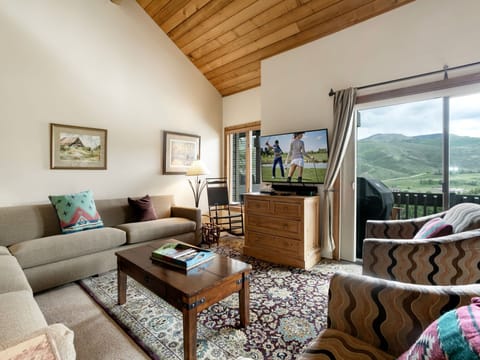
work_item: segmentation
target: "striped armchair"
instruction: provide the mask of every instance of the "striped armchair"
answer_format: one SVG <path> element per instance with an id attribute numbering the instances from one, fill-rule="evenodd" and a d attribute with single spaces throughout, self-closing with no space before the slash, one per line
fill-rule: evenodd
<path id="1" fill-rule="evenodd" d="M 324 359 L 342 359 L 375 360 L 394 359 L 404 352 L 412 345 L 427 326 L 445 312 L 470 303 L 471 298 L 480 295 L 480 284 L 448 286 L 416 285 L 374 278 L 369 276 L 343 273 L 336 273 L 331 280 L 329 290 L 328 313 L 328 325 L 297 359 L 301 360 Z"/>
<path id="2" fill-rule="evenodd" d="M 417 284 L 446 285 L 455 285 L 475 283 L 480 283 L 480 205 L 471 203 L 461 203 L 446 211 L 429 216 L 407 220 L 367 221 L 366 231 L 367 237 L 363 243 L 363 274 L 385 279 Z M 428 239 L 412 239 L 415 235 L 426 222 L 437 217 L 443 218 L 445 222 L 452 225 L 454 234 Z"/>

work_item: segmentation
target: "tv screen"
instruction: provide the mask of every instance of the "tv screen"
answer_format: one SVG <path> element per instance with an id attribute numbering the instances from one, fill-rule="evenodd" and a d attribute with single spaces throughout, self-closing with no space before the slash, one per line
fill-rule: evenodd
<path id="1" fill-rule="evenodd" d="M 325 179 L 325 175 L 328 159 L 328 129 L 319 129 L 317 130 L 311 130 L 269 135 L 262 135 L 260 139 L 262 179 L 263 182 L 282 183 L 323 184 Z"/>

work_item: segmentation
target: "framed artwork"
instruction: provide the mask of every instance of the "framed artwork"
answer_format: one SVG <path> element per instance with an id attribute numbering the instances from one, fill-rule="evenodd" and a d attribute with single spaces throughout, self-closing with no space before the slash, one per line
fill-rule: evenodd
<path id="1" fill-rule="evenodd" d="M 188 168 L 194 160 L 200 159 L 200 136 L 188 134 L 164 131 L 163 146 L 163 174 L 185 174 Z"/>
<path id="2" fill-rule="evenodd" d="M 92 169 L 105 170 L 107 167 L 107 130 L 94 128 L 65 125 L 50 123 L 50 169 Z"/>

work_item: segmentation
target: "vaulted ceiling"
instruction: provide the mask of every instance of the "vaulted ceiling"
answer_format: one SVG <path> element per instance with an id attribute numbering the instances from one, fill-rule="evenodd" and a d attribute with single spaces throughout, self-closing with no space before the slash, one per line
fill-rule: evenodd
<path id="1" fill-rule="evenodd" d="M 136 0 L 149 15 L 217 89 L 224 96 L 236 93 L 260 85 L 261 80 L 260 67 L 261 60 L 320 38 L 396 8 L 415 0 Z"/>

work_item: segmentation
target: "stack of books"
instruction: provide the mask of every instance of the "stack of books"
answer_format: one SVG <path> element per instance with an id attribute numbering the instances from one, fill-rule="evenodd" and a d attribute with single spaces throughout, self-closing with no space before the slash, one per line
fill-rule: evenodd
<path id="1" fill-rule="evenodd" d="M 211 251 L 181 243 L 171 242 L 173 243 L 167 243 L 152 252 L 151 259 L 165 264 L 171 265 L 184 270 L 188 270 L 206 262 L 212 259 L 216 255 Z"/>

